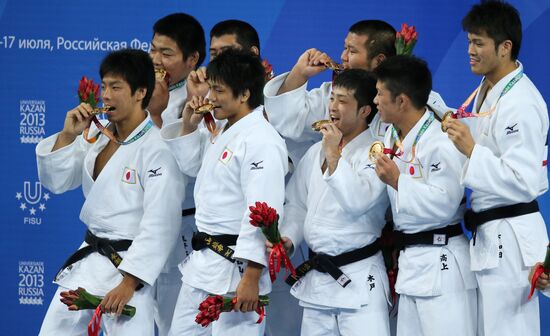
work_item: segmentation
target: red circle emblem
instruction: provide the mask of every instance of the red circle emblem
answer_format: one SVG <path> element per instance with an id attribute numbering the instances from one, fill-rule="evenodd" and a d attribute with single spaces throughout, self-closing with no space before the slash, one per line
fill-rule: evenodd
<path id="1" fill-rule="evenodd" d="M 129 170 L 126 174 L 126 180 L 130 180 L 131 174 Z"/>
<path id="2" fill-rule="evenodd" d="M 411 175 L 414 175 L 415 171 L 414 166 L 410 166 L 409 171 Z"/>
<path id="3" fill-rule="evenodd" d="M 228 155 L 227 151 L 224 151 L 223 156 L 222 154 L 222 159 L 226 159 L 227 155 Z"/>

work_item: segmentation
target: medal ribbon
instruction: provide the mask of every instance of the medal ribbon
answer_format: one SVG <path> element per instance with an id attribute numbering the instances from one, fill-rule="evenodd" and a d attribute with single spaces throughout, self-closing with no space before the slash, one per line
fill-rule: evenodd
<path id="1" fill-rule="evenodd" d="M 203 114 L 204 122 L 207 128 L 211 135 L 210 140 L 212 144 L 216 141 L 213 139 L 215 139 L 219 133 L 221 129 L 217 128 L 217 127 L 211 112 L 207 112 Z"/>
<path id="2" fill-rule="evenodd" d="M 149 129 L 153 126 L 153 123 L 150 119 L 143 128 L 136 134 L 132 138 L 127 141 L 120 141 L 116 139 L 112 132 L 102 125 L 95 115 L 92 118 L 92 120 L 101 133 L 108 137 L 112 141 L 120 145 L 128 145 L 136 141 L 146 134 Z M 84 138 L 88 143 L 93 143 L 98 139 L 99 135 L 98 133 L 94 138 L 89 139 L 88 136 L 89 131 L 89 127 L 84 130 Z"/>
<path id="3" fill-rule="evenodd" d="M 484 112 L 474 113 L 465 111 L 466 109 L 471 103 L 480 89 L 481 85 L 476 88 L 464 102 L 459 108 L 456 112 L 451 115 L 452 119 L 457 119 L 473 117 L 482 117 L 487 116 L 494 112 L 495 109 L 498 102 L 505 94 L 509 92 L 514 85 L 521 79 L 523 75 L 523 71 L 521 71 L 513 77 L 506 85 L 500 94 L 497 100 L 491 107 L 488 111 Z"/>
<path id="4" fill-rule="evenodd" d="M 100 329 L 101 319 L 102 315 L 101 306 L 98 306 L 95 310 L 94 314 L 88 325 L 88 336 L 98 336 Z"/>
<path id="5" fill-rule="evenodd" d="M 403 146 L 395 128 L 392 124 L 391 129 L 391 135 L 394 140 L 395 144 L 398 148 L 398 152 L 394 152 L 393 150 L 386 148 L 384 150 L 384 154 L 392 154 L 402 161 L 406 163 L 411 163 L 415 160 L 416 145 L 421 137 L 425 132 L 434 120 L 435 118 L 433 112 L 429 111 L 430 115 L 424 122 L 416 136 L 412 146 L 411 153 L 411 159 L 407 161 L 401 158 L 404 152 Z"/>
<path id="6" fill-rule="evenodd" d="M 182 80 L 169 86 L 168 89 L 170 91 L 172 91 L 181 87 L 185 85 L 186 80 L 184 80 L 186 79 Z"/>

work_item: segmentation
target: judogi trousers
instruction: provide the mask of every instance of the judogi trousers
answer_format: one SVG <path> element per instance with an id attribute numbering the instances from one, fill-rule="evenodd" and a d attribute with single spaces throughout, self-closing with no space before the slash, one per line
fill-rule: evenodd
<path id="1" fill-rule="evenodd" d="M 218 320 L 213 322 L 207 327 L 203 327 L 195 322 L 195 318 L 199 312 L 198 308 L 201 302 L 206 299 L 209 293 L 183 283 L 178 298 L 169 334 L 169 336 L 205 336 L 209 335 L 218 336 L 263 336 L 265 328 L 265 319 L 259 325 L 256 322 L 260 316 L 255 312 L 242 313 L 240 312 L 226 312 L 221 314 Z M 267 311 L 266 316 L 270 313 Z"/>
<path id="2" fill-rule="evenodd" d="M 299 304 L 298 300 L 290 293 L 290 286 L 285 281 L 286 275 L 284 269 L 277 275 L 276 281 L 272 284 L 272 291 L 269 296 L 270 302 L 268 307 L 269 313 L 269 317 L 266 321 L 266 336 L 296 336 L 300 335 L 301 322 L 302 322 L 303 309 Z M 299 265 L 306 260 L 307 250 L 307 246 L 304 242 L 295 253 L 291 260 L 294 265 Z"/>
<path id="3" fill-rule="evenodd" d="M 158 332 L 158 336 L 167 336 L 169 331 L 178 296 L 175 294 L 180 292 L 182 283 L 181 279 L 182 275 L 177 264 L 172 267 L 160 273 L 155 284 L 155 314 L 154 318 Z M 187 256 L 192 250 L 191 243 L 194 227 L 194 215 L 182 217 L 182 234 L 185 238 L 185 242 L 186 246 L 181 246 L 187 250 L 186 251 Z"/>
<path id="4" fill-rule="evenodd" d="M 301 336 L 367 336 L 371 335 L 376 336 L 390 336 L 388 303 L 386 297 L 384 286 L 376 286 L 370 296 L 369 303 L 358 309 L 334 308 L 324 307 L 301 303 L 304 307 L 301 331 Z M 326 294 L 330 296 L 331 292 Z"/>
<path id="5" fill-rule="evenodd" d="M 123 336 L 154 336 L 154 301 L 152 293 L 152 287 L 145 286 L 136 292 L 128 304 L 136 307 L 136 315 L 131 318 L 122 315 L 119 317 L 112 317 L 107 314 L 102 315 L 101 328 L 104 335 Z M 94 310 L 89 310 L 69 311 L 66 305 L 60 302 L 60 293 L 69 289 L 59 286 L 54 295 L 42 324 L 39 336 L 88 336 L 87 327 L 94 313 Z"/>
<path id="6" fill-rule="evenodd" d="M 447 270 L 441 271 L 441 295 L 423 297 L 401 294 L 399 298 L 397 321 L 397 336 L 442 336 L 475 336 L 477 327 L 477 289 L 466 289 L 456 259 L 452 257 L 447 259 L 446 264 Z"/>
<path id="7" fill-rule="evenodd" d="M 499 250 L 501 254 L 500 263 L 498 267 L 475 272 L 479 287 L 479 325 L 478 336 L 490 336 L 494 335 L 503 336 L 536 336 L 540 335 L 540 320 L 538 295 L 534 295 L 531 300 L 527 301 L 530 288 L 528 277 L 530 267 L 524 265 L 515 234 L 507 221 L 503 220 L 499 226 L 500 241 Z"/>

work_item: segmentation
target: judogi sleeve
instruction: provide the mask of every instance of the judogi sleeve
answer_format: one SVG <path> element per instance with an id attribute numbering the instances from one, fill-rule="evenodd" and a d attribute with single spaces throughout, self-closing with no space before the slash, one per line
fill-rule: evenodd
<path id="1" fill-rule="evenodd" d="M 53 147 L 59 134 L 59 133 L 51 136 L 39 142 L 36 148 L 37 165 L 39 178 L 42 185 L 55 194 L 59 194 L 76 188 L 80 186 L 82 182 L 82 172 L 84 159 L 90 146 L 80 135 L 71 144 L 52 152 Z"/>
<path id="2" fill-rule="evenodd" d="M 153 148 L 144 155 L 140 179 L 144 191 L 143 204 L 143 215 L 139 224 L 139 232 L 123 259 L 119 267 L 122 272 L 130 273 L 149 285 L 153 285 L 167 260 L 179 237 L 181 222 L 181 205 L 185 195 L 185 179 L 179 170 L 177 164 L 170 151 L 159 139 Z M 156 170 L 156 174 L 149 172 L 149 170 Z"/>
<path id="3" fill-rule="evenodd" d="M 424 178 L 417 178 L 402 172 L 399 177 L 395 203 L 397 212 L 417 218 L 421 222 L 443 222 L 451 220 L 456 214 L 456 209 L 459 205 L 464 195 L 464 189 L 460 183 L 460 170 L 462 166 L 460 154 L 448 138 L 432 138 L 432 145 L 428 148 L 423 146 L 424 154 L 430 153 L 422 161 Z"/>
<path id="4" fill-rule="evenodd" d="M 287 72 L 276 77 L 267 82 L 264 88 L 264 94 L 265 98 L 264 105 L 269 121 L 282 136 L 299 142 L 310 140 L 319 140 L 319 135 L 311 130 L 311 124 L 318 120 L 327 118 L 328 105 L 331 89 L 331 82 L 324 82 L 320 87 L 310 91 L 306 91 L 307 83 L 296 89 L 279 95 L 276 94 L 285 80 L 289 73 Z"/>
<path id="5" fill-rule="evenodd" d="M 377 176 L 375 171 L 369 164 L 368 159 L 358 163 L 354 166 L 343 157 L 340 157 L 337 167 L 333 174 L 329 175 L 328 168 L 324 173 L 323 178 L 327 183 L 330 189 L 335 195 L 337 201 L 344 211 L 355 217 L 359 217 L 372 207 L 378 205 L 377 201 L 383 192 L 385 194 L 385 185 Z M 363 157 L 368 158 L 368 153 L 365 153 Z"/>
<path id="6" fill-rule="evenodd" d="M 540 108 L 526 100 L 517 100 L 507 99 L 506 105 L 495 111 L 497 120 L 493 129 L 495 134 L 481 134 L 481 137 L 492 137 L 497 145 L 500 153 L 494 153 L 491 149 L 476 143 L 469 160 L 467 160 L 462 173 L 462 179 L 465 186 L 481 192 L 495 195 L 508 200 L 512 203 L 526 203 L 535 199 L 544 190 L 540 190 L 541 182 L 542 159 L 544 155 L 548 124 L 546 120 L 542 120 Z"/>
<path id="7" fill-rule="evenodd" d="M 456 111 L 456 109 L 452 109 L 446 105 L 446 104 L 440 94 L 434 91 L 431 91 L 428 99 L 427 104 L 430 108 L 430 109 L 436 113 L 439 118 L 443 118 L 444 114 L 448 111 L 453 110 L 451 111 Z"/>
<path id="8" fill-rule="evenodd" d="M 265 202 L 271 207 L 275 208 L 280 217 L 284 216 L 283 206 L 284 200 L 285 176 L 288 170 L 288 158 L 286 149 L 283 141 L 278 142 L 272 141 L 273 137 L 269 137 L 266 141 L 258 137 L 252 137 L 246 140 L 245 154 L 242 162 L 240 178 L 241 186 L 245 199 L 246 208 L 242 220 L 234 255 L 236 259 L 249 260 L 267 266 L 267 258 L 265 250 L 265 238 L 259 228 L 252 226 L 249 222 L 249 207 L 258 202 Z M 253 163 L 261 162 L 262 169 L 251 169 Z"/>
<path id="9" fill-rule="evenodd" d="M 280 230 L 282 236 L 287 236 L 292 242 L 295 249 L 300 245 L 303 239 L 303 229 L 307 212 L 307 206 L 308 184 L 312 168 L 315 150 L 319 150 L 318 145 L 311 147 L 297 165 L 296 169 L 287 185 L 286 190 L 285 215 L 284 219 L 281 224 Z"/>
<path id="10" fill-rule="evenodd" d="M 206 128 L 198 128 L 194 132 L 181 137 L 182 121 L 180 120 L 161 128 L 161 137 L 169 147 L 176 160 L 180 170 L 186 175 L 192 177 L 196 177 L 202 164 L 202 157 L 209 134 Z"/>

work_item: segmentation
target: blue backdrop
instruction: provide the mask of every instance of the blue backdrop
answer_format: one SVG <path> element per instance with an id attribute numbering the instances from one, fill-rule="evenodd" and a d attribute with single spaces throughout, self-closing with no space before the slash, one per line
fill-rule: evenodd
<path id="1" fill-rule="evenodd" d="M 481 79 L 471 74 L 468 63 L 466 36 L 461 30 L 459 23 L 474 1 L 417 0 L 324 2 L 318 0 L 292 1 L 273 0 L 269 1 L 190 1 L 99 0 L 93 1 L 0 1 L 0 109 L 2 113 L 0 157 L 6 159 L 1 174 L 0 295 L 0 335 L 36 335 L 55 288 L 50 281 L 65 258 L 79 246 L 85 229 L 78 217 L 83 198 L 80 190 L 55 196 L 38 183 L 34 151 L 36 143 L 42 138 L 61 129 L 66 112 L 78 103 L 76 91 L 79 80 L 84 74 L 98 81 L 98 63 L 108 51 L 124 46 L 148 50 L 154 21 L 172 12 L 183 11 L 195 16 L 203 25 L 207 33 L 216 22 L 230 18 L 246 20 L 258 29 L 262 44 L 262 56 L 272 63 L 276 73 L 288 71 L 305 48 L 317 47 L 338 60 L 347 30 L 352 23 L 362 19 L 384 19 L 398 28 L 404 22 L 415 25 L 420 35 L 415 54 L 427 60 L 433 73 L 435 90 L 441 93 L 449 106 L 458 106 Z M 520 10 L 524 27 L 524 40 L 520 56 L 526 72 L 546 98 L 550 97 L 550 71 L 546 57 L 550 52 L 550 47 L 543 39 L 546 35 L 546 23 L 550 21 L 550 0 L 514 0 L 513 4 Z M 540 201 L 545 221 L 550 224 L 550 197 L 547 193 Z M 542 298 L 541 317 L 550 314 L 550 300 Z M 328 71 L 310 82 L 314 86 L 329 78 Z M 550 323 L 542 317 L 543 335 L 550 335 Z"/>

